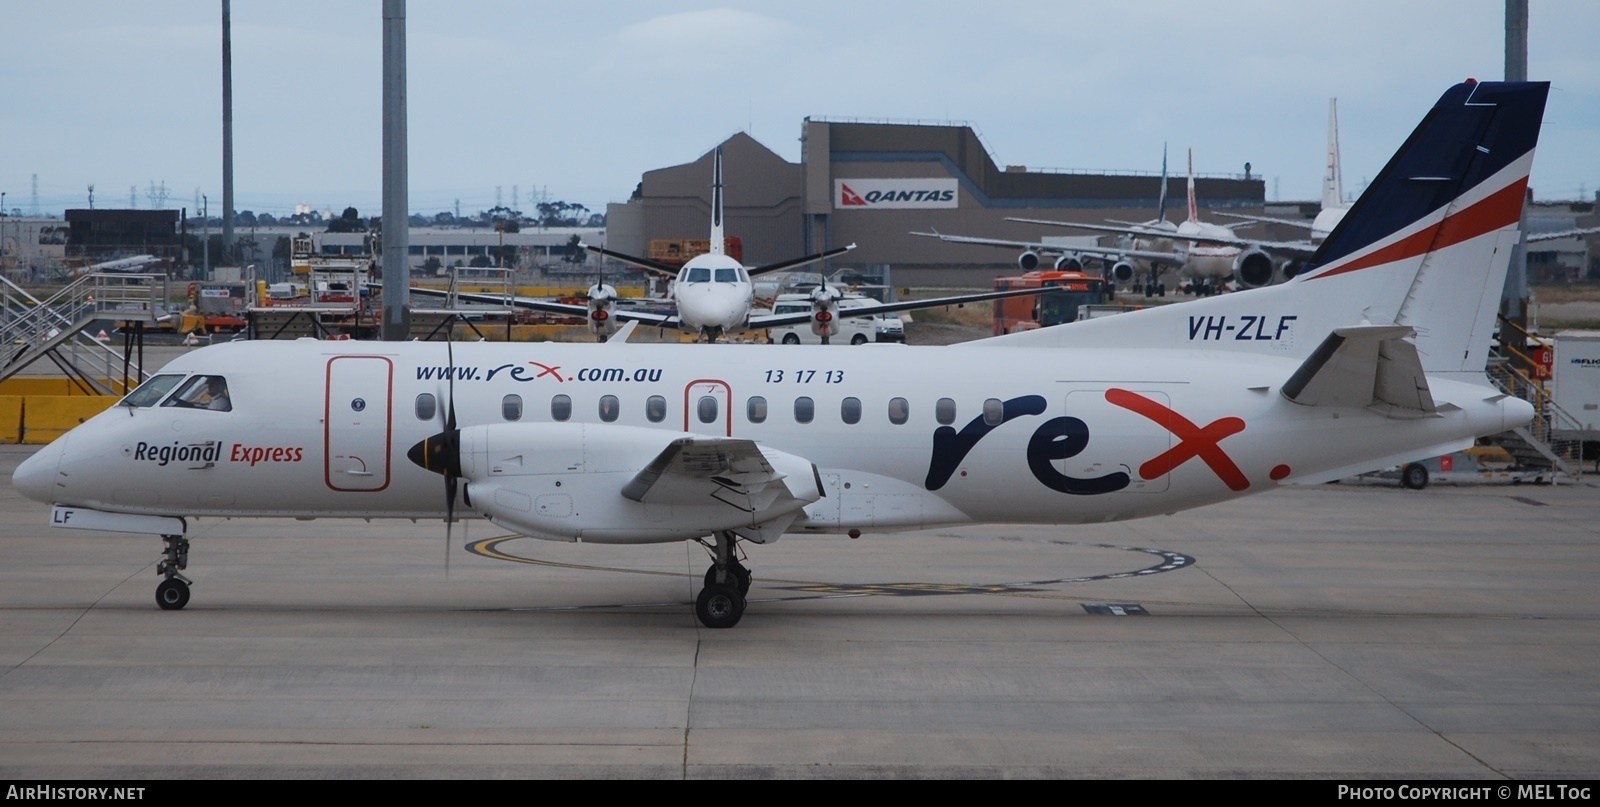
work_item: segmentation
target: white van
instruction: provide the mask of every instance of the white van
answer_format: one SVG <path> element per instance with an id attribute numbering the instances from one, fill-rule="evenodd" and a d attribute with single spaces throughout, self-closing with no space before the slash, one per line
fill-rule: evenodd
<path id="1" fill-rule="evenodd" d="M 830 344 L 846 344 L 857 345 L 869 342 L 905 342 L 904 329 L 901 319 L 895 313 L 883 313 L 851 317 L 844 315 L 847 309 L 875 304 L 875 300 L 863 297 L 845 297 L 838 301 L 841 314 L 838 333 L 830 337 Z M 775 344 L 821 344 L 821 338 L 812 332 L 810 322 L 797 325 L 769 328 L 769 340 Z M 805 294 L 782 294 L 775 300 L 773 314 L 807 313 L 811 311 L 810 297 Z"/>

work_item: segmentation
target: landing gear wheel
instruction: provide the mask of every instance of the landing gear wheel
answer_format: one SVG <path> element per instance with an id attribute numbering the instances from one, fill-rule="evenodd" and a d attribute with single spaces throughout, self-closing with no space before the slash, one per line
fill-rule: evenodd
<path id="1" fill-rule="evenodd" d="M 159 584 L 156 591 L 156 601 L 159 607 L 164 610 L 178 610 L 184 608 L 190 598 L 190 590 L 188 585 L 180 579 L 167 579 Z"/>
<path id="2" fill-rule="evenodd" d="M 739 622 L 745 607 L 745 599 L 732 585 L 712 584 L 702 589 L 696 601 L 696 616 L 705 627 L 716 629 L 731 628 Z"/>
<path id="3" fill-rule="evenodd" d="M 742 596 L 747 595 L 751 586 L 752 578 L 751 572 L 736 561 L 728 563 L 728 570 L 737 582 L 737 588 Z M 706 573 L 704 580 L 704 585 L 709 587 L 717 584 L 716 577 L 716 567 L 713 563 Z"/>
<path id="4" fill-rule="evenodd" d="M 785 334 L 782 339 L 782 344 L 789 345 L 798 345 L 800 341 L 797 335 L 792 333 L 788 334 Z"/>
<path id="5" fill-rule="evenodd" d="M 1429 479 L 1429 474 L 1426 467 L 1418 464 L 1408 464 L 1402 469 L 1401 480 L 1403 487 L 1414 490 L 1422 490 L 1427 486 Z"/>

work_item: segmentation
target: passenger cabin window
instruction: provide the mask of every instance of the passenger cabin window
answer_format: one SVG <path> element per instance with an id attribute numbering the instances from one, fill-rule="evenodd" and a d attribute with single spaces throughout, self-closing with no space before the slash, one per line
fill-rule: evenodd
<path id="1" fill-rule="evenodd" d="M 768 408 L 766 399 L 761 396 L 753 396 L 747 400 L 747 420 L 752 423 L 762 423 L 767 419 Z"/>
<path id="2" fill-rule="evenodd" d="M 435 396 L 430 393 L 420 393 L 415 400 L 414 409 L 415 415 L 418 420 L 425 421 L 429 421 L 433 419 L 437 412 L 437 402 Z"/>
<path id="3" fill-rule="evenodd" d="M 686 282 L 691 283 L 701 283 L 710 281 L 710 270 L 704 267 L 695 267 L 687 270 L 686 277 Z"/>
<path id="4" fill-rule="evenodd" d="M 137 408 L 153 407 L 176 386 L 184 376 L 180 374 L 164 374 L 154 376 L 146 381 L 122 400 L 121 405 Z"/>
<path id="5" fill-rule="evenodd" d="M 897 425 L 905 424 L 908 420 L 909 414 L 909 404 L 906 398 L 897 397 L 890 400 L 888 407 L 888 416 L 891 423 Z"/>
<path id="6" fill-rule="evenodd" d="M 505 421 L 519 421 L 523 413 L 523 402 L 521 396 L 516 394 L 508 394 L 502 398 L 502 416 Z"/>
<path id="7" fill-rule="evenodd" d="M 697 403 L 697 415 L 701 423 L 715 423 L 718 417 L 718 402 L 716 398 L 711 396 L 702 396 Z"/>
<path id="8" fill-rule="evenodd" d="M 663 396 L 653 395 L 647 399 L 646 406 L 646 414 L 647 418 L 650 422 L 657 423 L 661 422 L 665 419 L 666 413 L 666 401 Z"/>
<path id="9" fill-rule="evenodd" d="M 847 397 L 842 400 L 841 405 L 841 417 L 844 423 L 849 424 L 855 424 L 860 422 L 862 411 L 862 406 L 860 400 L 854 397 Z"/>
<path id="10" fill-rule="evenodd" d="M 794 413 L 796 422 L 804 424 L 810 423 L 814 418 L 814 401 L 809 397 L 800 397 L 795 400 L 794 409 Z"/>
<path id="11" fill-rule="evenodd" d="M 983 420 L 986 425 L 995 426 L 999 425 L 1003 422 L 1004 410 L 1004 404 L 1000 399 L 994 398 L 984 400 L 982 412 Z"/>
<path id="12" fill-rule="evenodd" d="M 949 425 L 955 422 L 957 410 L 955 401 L 950 398 L 941 398 L 937 401 L 935 412 L 937 422 L 942 425 Z"/>
<path id="13" fill-rule="evenodd" d="M 606 395 L 601 397 L 599 401 L 598 412 L 601 420 L 605 422 L 612 422 L 618 419 L 620 408 L 619 399 L 613 395 Z"/>
<path id="14" fill-rule="evenodd" d="M 226 382 L 222 376 L 193 376 L 181 386 L 175 394 L 165 402 L 163 406 L 210 410 L 215 411 L 232 411 L 231 402 Z"/>
<path id="15" fill-rule="evenodd" d="M 572 405 L 570 396 L 562 394 L 553 397 L 551 403 L 551 416 L 553 420 L 565 422 L 571 417 Z"/>

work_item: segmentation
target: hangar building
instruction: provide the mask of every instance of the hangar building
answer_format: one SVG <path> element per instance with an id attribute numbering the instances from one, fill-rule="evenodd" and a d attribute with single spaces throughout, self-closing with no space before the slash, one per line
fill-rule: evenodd
<path id="1" fill-rule="evenodd" d="M 1005 221 L 1009 217 L 1100 222 L 1106 219 L 1141 221 L 1156 218 L 1161 188 L 1160 172 L 1096 173 L 1036 170 L 996 164 L 971 126 L 851 122 L 809 118 L 803 123 L 801 163 L 790 163 L 743 132 L 723 142 L 727 232 L 742 239 L 746 265 L 760 265 L 852 243 L 859 245 L 847 258 L 848 266 L 892 265 L 896 284 L 937 285 L 987 285 L 991 277 L 1018 272 L 1014 255 L 997 248 L 952 244 L 910 234 L 917 231 L 1036 241 L 1044 237 L 1085 236 L 1087 232 Z M 629 202 L 607 207 L 609 248 L 644 255 L 652 238 L 704 238 L 708 231 L 713 154 L 709 151 L 693 162 L 647 172 Z M 1197 204 L 1203 209 L 1260 214 L 1264 209 L 1264 181 L 1257 176 L 1197 176 Z M 1169 183 L 1167 218 L 1175 222 L 1184 219 L 1185 178 L 1180 171 Z"/>

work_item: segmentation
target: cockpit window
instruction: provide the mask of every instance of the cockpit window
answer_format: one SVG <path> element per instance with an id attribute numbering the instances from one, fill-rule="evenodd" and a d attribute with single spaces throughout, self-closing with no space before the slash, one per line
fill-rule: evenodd
<path id="1" fill-rule="evenodd" d="M 122 405 L 137 408 L 153 407 L 174 388 L 183 377 L 181 374 L 163 374 L 154 376 L 146 381 L 121 401 Z"/>
<path id="2" fill-rule="evenodd" d="M 162 405 L 168 407 L 179 407 L 220 411 L 231 411 L 231 402 L 225 377 L 219 376 L 197 375 L 187 380 L 172 397 L 166 400 Z"/>
<path id="3" fill-rule="evenodd" d="M 717 268 L 715 271 L 715 281 L 721 283 L 731 283 L 736 282 L 738 278 L 736 270 L 730 267 L 725 268 Z"/>
<path id="4" fill-rule="evenodd" d="M 695 267 L 687 270 L 686 278 L 686 282 L 692 283 L 707 282 L 711 281 L 710 270 L 704 267 Z"/>

